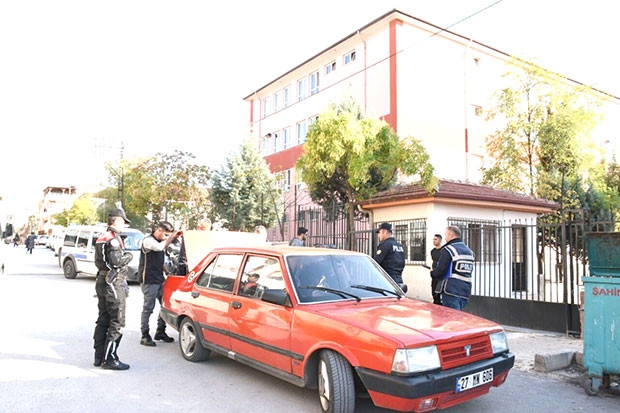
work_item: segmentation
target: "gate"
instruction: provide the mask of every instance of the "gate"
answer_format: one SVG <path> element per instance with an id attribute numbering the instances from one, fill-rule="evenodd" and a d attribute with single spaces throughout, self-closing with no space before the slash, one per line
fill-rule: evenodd
<path id="1" fill-rule="evenodd" d="M 572 210 L 559 214 L 552 214 L 529 221 L 505 222 L 490 227 L 477 224 L 465 225 L 458 223 L 463 233 L 463 240 L 478 250 L 471 300 L 465 311 L 508 325 L 577 335 L 581 335 L 580 307 L 580 292 L 583 288 L 583 277 L 588 275 L 587 255 L 584 235 L 589 232 L 607 232 L 615 230 L 615 222 L 611 220 L 605 221 L 590 217 L 582 210 Z M 348 231 L 344 212 L 340 207 L 328 212 L 320 208 L 299 208 L 295 225 L 309 228 L 309 245 L 346 249 L 353 245 L 352 249 L 372 256 L 375 248 L 376 236 L 367 216 L 356 217 L 353 230 Z"/>

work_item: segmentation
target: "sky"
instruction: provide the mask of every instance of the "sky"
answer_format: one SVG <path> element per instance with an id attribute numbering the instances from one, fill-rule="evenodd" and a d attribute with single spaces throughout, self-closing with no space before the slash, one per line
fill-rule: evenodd
<path id="1" fill-rule="evenodd" d="M 607 0 L 406 0 L 317 0 L 307 3 L 285 0 L 242 1 L 150 0 L 0 0 L 0 150 L 3 174 L 0 180 L 0 213 L 17 209 L 34 209 L 48 186 L 77 186 L 79 191 L 104 181 L 103 164 L 108 161 L 180 150 L 192 153 L 199 162 L 218 169 L 248 135 L 249 107 L 243 98 L 324 49 L 394 8 L 512 55 L 525 58 L 581 82 L 620 97 L 619 63 L 612 40 L 617 38 L 614 3 Z"/>

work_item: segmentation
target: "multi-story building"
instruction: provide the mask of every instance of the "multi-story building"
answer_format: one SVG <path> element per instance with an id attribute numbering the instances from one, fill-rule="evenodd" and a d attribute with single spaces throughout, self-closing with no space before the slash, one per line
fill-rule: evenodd
<path id="1" fill-rule="evenodd" d="M 484 116 L 491 104 L 494 93 L 507 85 L 504 75 L 509 69 L 526 63 L 492 47 L 424 21 L 394 9 L 362 27 L 245 97 L 250 104 L 251 135 L 258 140 L 261 152 L 274 173 L 278 173 L 288 202 L 286 235 L 294 235 L 294 219 L 296 207 L 310 202 L 295 174 L 295 164 L 302 151 L 308 129 L 325 107 L 351 97 L 357 101 L 368 116 L 384 119 L 400 137 L 411 136 L 420 140 L 430 155 L 437 177 L 476 183 L 481 179 L 481 167 L 488 161 L 485 148 L 485 139 L 495 128 Z M 601 93 L 607 115 L 595 132 L 594 141 L 601 144 L 612 142 L 610 150 L 615 152 L 616 133 L 620 128 L 620 98 Z"/>
<path id="2" fill-rule="evenodd" d="M 36 217 L 36 227 L 32 229 L 34 232 L 49 234 L 52 230 L 52 226 L 51 219 L 52 215 L 59 213 L 66 209 L 70 208 L 77 197 L 77 192 L 76 187 L 72 186 L 68 187 L 46 187 L 43 191 L 43 197 L 39 203 Z"/>

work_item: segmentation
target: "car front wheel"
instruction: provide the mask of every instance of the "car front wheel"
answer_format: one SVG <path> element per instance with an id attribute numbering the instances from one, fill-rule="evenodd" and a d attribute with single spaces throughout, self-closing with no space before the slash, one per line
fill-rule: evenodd
<path id="1" fill-rule="evenodd" d="M 76 269 L 74 264 L 72 260 L 68 259 L 64 262 L 63 266 L 63 270 L 65 278 L 70 279 L 75 279 L 77 275 Z"/>
<path id="2" fill-rule="evenodd" d="M 185 359 L 193 362 L 197 362 L 205 360 L 209 357 L 210 351 L 202 346 L 198 335 L 200 332 L 196 327 L 192 320 L 188 318 L 184 318 L 181 323 L 179 329 L 179 344 L 182 355 Z"/>
<path id="3" fill-rule="evenodd" d="M 321 410 L 328 413 L 352 413 L 355 409 L 355 388 L 352 370 L 348 362 L 339 354 L 331 350 L 323 350 L 320 356 L 318 376 L 318 386 Z"/>

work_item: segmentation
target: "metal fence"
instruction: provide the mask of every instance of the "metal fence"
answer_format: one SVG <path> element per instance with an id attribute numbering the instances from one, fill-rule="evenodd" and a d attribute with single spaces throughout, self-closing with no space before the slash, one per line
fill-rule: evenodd
<path id="1" fill-rule="evenodd" d="M 543 216 L 537 219 L 514 221 L 495 221 L 465 220 L 461 218 L 449 218 L 447 224 L 460 226 L 463 239 L 476 254 L 476 264 L 472 295 L 509 299 L 571 304 L 579 304 L 579 293 L 583 278 L 588 272 L 585 238 L 587 232 L 614 231 L 616 222 L 587 219 L 586 213 L 570 211 L 560 215 Z M 347 231 L 346 216 L 342 208 L 335 208 L 328 212 L 321 208 L 299 207 L 295 226 L 303 226 L 309 229 L 308 245 L 345 249 L 352 245 L 354 250 L 372 255 L 376 242 L 373 225 L 366 216 L 355 216 L 353 231 Z M 393 221 L 394 237 L 402 243 L 408 253 L 407 265 L 421 265 L 424 261 L 428 247 L 426 241 L 426 221 L 423 217 L 407 220 Z"/>

